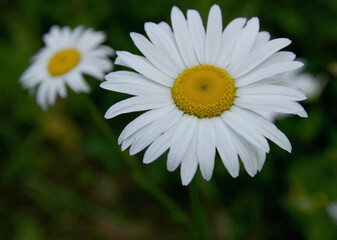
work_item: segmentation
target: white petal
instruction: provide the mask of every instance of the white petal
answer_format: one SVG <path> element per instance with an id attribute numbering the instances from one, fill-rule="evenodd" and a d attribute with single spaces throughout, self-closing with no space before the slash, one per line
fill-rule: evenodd
<path id="1" fill-rule="evenodd" d="M 72 37 L 74 46 L 76 44 L 78 40 L 81 36 L 85 30 L 83 26 L 81 25 L 80 25 L 75 28 L 74 29 L 72 32 Z"/>
<path id="2" fill-rule="evenodd" d="M 217 56 L 216 66 L 223 68 L 226 68 L 230 61 L 233 50 L 238 38 L 239 38 L 241 32 L 243 27 L 246 22 L 246 18 L 236 18 L 228 24 L 224 31 L 223 31 L 221 43 L 221 47 Z"/>
<path id="3" fill-rule="evenodd" d="M 247 73 L 256 67 L 264 61 L 273 54 L 283 48 L 289 45 L 292 42 L 288 39 L 284 38 L 278 38 L 280 39 L 275 39 L 270 41 L 266 43 L 254 50 L 241 62 L 232 68 L 230 74 L 233 78 L 237 78 Z"/>
<path id="4" fill-rule="evenodd" d="M 155 160 L 165 152 L 170 146 L 172 137 L 175 133 L 178 125 L 176 124 L 170 128 L 153 141 L 153 142 L 148 148 L 145 152 L 144 156 L 143 161 L 146 164 L 153 162 Z"/>
<path id="5" fill-rule="evenodd" d="M 183 14 L 178 7 L 173 7 L 171 13 L 171 18 L 174 35 L 177 45 L 183 60 L 188 67 L 192 67 L 198 65 L 198 62 L 194 52 L 192 41 L 187 24 L 187 23 Z"/>
<path id="6" fill-rule="evenodd" d="M 57 87 L 57 91 L 59 95 L 61 98 L 65 98 L 67 95 L 66 87 L 64 81 L 58 81 Z"/>
<path id="7" fill-rule="evenodd" d="M 83 55 L 83 54 L 90 59 L 94 59 L 98 58 L 100 59 L 104 59 L 110 56 L 114 55 L 114 53 L 115 53 L 113 49 L 109 47 L 104 45 L 101 45 L 96 48 L 81 54 Z M 108 60 L 104 60 L 107 61 L 110 63 L 111 63 L 110 59 Z"/>
<path id="8" fill-rule="evenodd" d="M 206 64 L 205 53 L 205 30 L 199 13 L 195 10 L 188 10 L 187 13 L 187 18 L 188 26 L 191 36 L 195 52 L 197 57 L 200 64 Z"/>
<path id="9" fill-rule="evenodd" d="M 171 140 L 172 142 L 169 153 L 168 152 L 167 164 L 167 168 L 169 171 L 173 171 L 178 167 L 182 160 L 187 150 L 195 131 L 196 125 L 196 124 L 198 120 L 196 117 L 188 115 L 184 115 L 177 124 L 179 125 L 178 128 L 175 133 Z"/>
<path id="10" fill-rule="evenodd" d="M 164 31 L 167 35 L 172 41 L 175 41 L 174 35 L 172 29 L 168 23 L 164 22 L 160 22 L 158 25 L 162 31 Z"/>
<path id="11" fill-rule="evenodd" d="M 251 127 L 247 125 L 247 121 L 231 111 L 225 111 L 221 116 L 224 121 L 235 131 L 254 145 L 262 149 L 267 152 L 269 152 L 269 145 L 266 139 L 259 133 L 253 128 L 249 128 Z"/>
<path id="12" fill-rule="evenodd" d="M 34 87 L 45 80 L 45 77 L 43 73 L 41 73 L 41 69 L 45 68 L 44 67 L 44 65 L 38 64 L 35 62 L 22 74 L 19 80 L 24 89 L 25 88 L 32 88 Z"/>
<path id="13" fill-rule="evenodd" d="M 140 129 L 147 125 L 156 120 L 160 117 L 169 112 L 175 107 L 173 106 L 168 106 L 166 107 L 160 108 L 152 110 L 150 110 L 142 114 L 135 119 L 126 126 L 123 130 L 118 139 L 118 145 L 128 137 L 133 134 Z"/>
<path id="14" fill-rule="evenodd" d="M 53 82 L 51 82 L 48 88 L 48 92 L 47 97 L 48 103 L 50 106 L 54 105 L 56 100 L 57 94 L 57 82 L 55 81 Z"/>
<path id="15" fill-rule="evenodd" d="M 248 21 L 246 25 L 238 39 L 234 48 L 233 53 L 231 59 L 231 65 L 235 66 L 237 64 L 245 57 L 247 56 L 251 49 L 258 33 L 259 29 L 259 21 L 257 17 L 254 17 Z"/>
<path id="16" fill-rule="evenodd" d="M 37 95 L 37 102 L 44 111 L 46 111 L 48 108 L 46 92 L 49 86 L 47 85 L 50 85 L 46 82 L 42 83 L 41 83 L 37 90 L 36 97 Z"/>
<path id="17" fill-rule="evenodd" d="M 80 73 L 76 71 L 72 71 L 72 72 L 66 75 L 65 77 L 65 81 L 74 92 L 88 92 L 90 91 L 90 87 L 89 86 L 83 78 L 83 77 Z"/>
<path id="18" fill-rule="evenodd" d="M 164 74 L 155 67 L 145 58 L 141 56 L 131 54 L 131 53 L 123 51 L 124 52 L 118 51 L 117 50 L 117 55 L 129 66 L 134 69 L 141 74 L 154 81 L 168 87 L 172 87 L 173 85 L 174 80 L 166 75 Z"/>
<path id="19" fill-rule="evenodd" d="M 181 163 L 180 172 L 182 183 L 184 186 L 188 185 L 193 178 L 196 172 L 198 164 L 197 155 L 197 131 L 195 131 L 185 155 Z"/>
<path id="20" fill-rule="evenodd" d="M 169 58 L 169 59 L 175 66 L 178 72 L 181 73 L 187 68 L 183 61 L 181 57 L 177 46 L 174 39 L 172 31 L 168 25 L 163 23 L 158 25 L 151 22 L 147 22 L 149 23 L 145 23 L 145 30 L 147 34 L 152 42 L 157 48 L 159 50 Z"/>
<path id="21" fill-rule="evenodd" d="M 287 86 L 267 84 L 262 84 L 264 85 L 258 84 L 260 85 L 250 85 L 246 87 L 242 87 L 237 89 L 236 92 L 236 96 L 241 97 L 244 99 L 249 97 L 250 96 L 254 96 L 256 97 L 264 95 L 269 96 L 274 96 L 275 98 L 279 98 L 279 97 L 290 100 L 297 101 L 305 100 L 306 98 L 305 94 L 299 89 L 297 88 L 291 88 Z"/>
<path id="22" fill-rule="evenodd" d="M 131 68 L 127 63 L 123 61 L 123 59 L 117 56 L 114 62 L 115 65 L 119 65 Z"/>
<path id="23" fill-rule="evenodd" d="M 234 100 L 234 104 L 247 109 L 254 111 L 266 111 L 278 113 L 292 114 L 296 114 L 301 117 L 307 117 L 307 114 L 301 105 L 296 102 L 289 101 L 280 99 L 276 99 L 273 97 L 267 97 L 259 96 L 255 99 L 251 98 L 248 100 L 243 99 L 239 97 L 238 97 Z"/>
<path id="24" fill-rule="evenodd" d="M 48 47 L 53 48 L 58 48 L 60 43 L 62 42 L 62 38 L 60 38 L 60 34 L 61 30 L 59 26 L 53 25 L 50 29 L 50 31 L 43 36 L 43 40 Z"/>
<path id="25" fill-rule="evenodd" d="M 133 155 L 141 151 L 149 145 L 164 132 L 168 129 L 180 119 L 183 113 L 182 111 L 174 109 L 174 110 L 164 115 L 153 122 L 146 126 L 136 133 L 135 132 L 134 137 L 135 139 L 130 148 L 130 155 Z"/>
<path id="26" fill-rule="evenodd" d="M 106 36 L 104 32 L 100 31 L 93 31 L 93 29 L 88 29 L 84 31 L 82 35 L 78 40 L 76 44 L 76 46 L 80 48 L 82 51 L 86 51 L 92 49 L 96 47 L 106 40 Z"/>
<path id="27" fill-rule="evenodd" d="M 217 55 L 220 49 L 220 46 L 222 38 L 222 18 L 221 11 L 218 5 L 213 5 L 211 9 L 210 10 L 208 18 L 206 34 L 205 47 L 205 52 L 206 62 L 209 64 L 213 65 L 216 61 Z"/>
<path id="28" fill-rule="evenodd" d="M 177 78 L 179 74 L 176 68 L 172 65 L 170 61 L 167 60 L 166 56 L 156 49 L 154 45 L 142 35 L 137 33 L 131 33 L 130 35 L 134 43 L 137 47 L 151 63 L 155 66 L 162 72 L 172 78 Z"/>
<path id="29" fill-rule="evenodd" d="M 265 31 L 260 31 L 262 32 L 259 32 L 253 45 L 252 50 L 254 50 L 262 45 L 266 43 L 270 40 L 270 35 L 269 33 Z"/>
<path id="30" fill-rule="evenodd" d="M 271 77 L 281 73 L 297 69 L 303 66 L 303 63 L 296 61 L 292 61 L 294 62 L 282 62 L 271 65 L 257 71 L 252 72 L 247 74 L 242 77 L 235 79 L 235 85 L 236 87 L 240 87 L 254 83 L 265 78 Z"/>
<path id="31" fill-rule="evenodd" d="M 251 111 L 234 106 L 230 109 L 234 112 L 235 112 L 240 115 L 244 118 L 250 121 L 250 125 L 251 125 L 256 128 L 260 131 L 262 135 L 268 138 L 275 143 L 285 150 L 289 152 L 291 152 L 291 145 L 287 137 L 272 123 L 263 117 Z"/>
<path id="32" fill-rule="evenodd" d="M 253 177 L 257 172 L 257 171 L 261 169 L 265 160 L 265 153 L 262 149 L 258 148 L 257 148 L 244 138 L 238 134 L 237 134 L 230 128 L 228 128 L 228 129 L 230 133 L 233 144 L 233 145 L 236 149 L 237 153 L 239 154 L 240 158 L 243 163 L 246 170 L 249 175 Z"/>
<path id="33" fill-rule="evenodd" d="M 113 66 L 110 60 L 106 59 L 94 58 L 90 58 L 90 60 L 87 56 L 79 66 L 79 71 L 92 77 L 97 79 L 98 80 L 103 80 L 104 78 L 105 72 L 107 72 L 111 70 Z"/>
<path id="34" fill-rule="evenodd" d="M 135 95 L 163 94 L 170 91 L 170 89 L 163 86 L 152 81 L 137 73 L 126 71 L 114 71 L 105 76 L 107 81 L 101 83 L 100 86 L 101 87 L 108 90 L 120 92 Z"/>
<path id="35" fill-rule="evenodd" d="M 239 162 L 237 153 L 235 148 L 233 145 L 232 141 L 231 136 L 225 122 L 220 118 L 217 117 L 212 119 L 212 124 L 214 128 L 215 138 L 215 144 L 218 151 L 221 159 L 226 168 L 231 175 L 233 177 L 237 177 L 239 174 Z"/>
<path id="36" fill-rule="evenodd" d="M 197 155 L 201 173 L 204 179 L 208 181 L 211 179 L 214 167 L 215 155 L 215 134 L 214 134 L 212 125 L 209 118 L 204 118 L 199 120 L 200 122 L 198 128 L 199 126 L 198 132 Z"/>
<path id="37" fill-rule="evenodd" d="M 112 118 L 118 115 L 130 112 L 141 111 L 169 106 L 169 105 L 173 104 L 173 100 L 166 96 L 152 95 L 154 96 L 142 96 L 132 97 L 125 100 L 119 102 L 110 107 L 107 111 L 104 116 L 106 118 Z"/>
<path id="38" fill-rule="evenodd" d="M 294 53 L 286 51 L 280 51 L 275 53 L 262 63 L 253 70 L 245 75 L 241 77 L 246 77 L 244 76 L 249 75 L 259 71 L 265 68 L 273 65 L 276 64 L 290 62 L 294 60 L 296 56 Z M 266 80 L 259 80 L 263 82 Z M 278 82 L 276 79 L 274 82 Z M 280 75 L 275 75 L 278 76 Z"/>

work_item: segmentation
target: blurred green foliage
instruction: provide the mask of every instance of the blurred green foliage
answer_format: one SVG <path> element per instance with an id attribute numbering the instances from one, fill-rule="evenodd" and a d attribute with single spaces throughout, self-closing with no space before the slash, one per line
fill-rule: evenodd
<path id="1" fill-rule="evenodd" d="M 215 239 L 288 239 L 329 240 L 337 239 L 337 228 L 325 210 L 327 203 L 337 200 L 337 47 L 337 0 L 314 1 L 296 0 L 269 1 L 265 0 L 220 1 L 190 0 L 181 1 L 125 0 L 63 0 L 57 1 L 25 0 L 1 1 L 0 29 L 0 203 L 0 239 L 26 240 L 111 239 L 189 239 L 193 236 L 187 228 L 179 223 L 151 194 L 141 188 L 132 177 L 128 165 L 96 125 L 85 102 L 88 96 L 95 102 L 102 116 L 108 107 L 126 96 L 102 90 L 98 85 L 98 81 L 87 77 L 93 91 L 89 96 L 68 92 L 68 99 L 58 99 L 56 105 L 46 112 L 42 111 L 27 91 L 22 89 L 18 82 L 20 75 L 29 66 L 29 60 L 43 45 L 42 36 L 54 24 L 74 27 L 80 24 L 107 32 L 108 39 L 106 44 L 118 50 L 138 52 L 128 34 L 133 31 L 144 34 L 143 24 L 148 21 L 170 21 L 170 8 L 176 4 L 185 12 L 188 8 L 198 9 L 205 22 L 211 4 L 218 3 L 223 10 L 224 25 L 236 17 L 259 16 L 262 30 L 270 31 L 272 37 L 288 37 L 294 41 L 288 49 L 307 61 L 307 71 L 315 75 L 322 75 L 329 81 L 320 99 L 313 103 L 304 103 L 309 119 L 290 117 L 277 122 L 278 127 L 287 134 L 293 146 L 293 154 L 288 154 L 271 143 L 271 151 L 261 172 L 252 178 L 241 168 L 240 177 L 232 179 L 218 158 L 211 182 L 205 182 L 198 171 L 195 180 L 207 218 L 210 236 Z M 148 178 L 176 201 L 186 212 L 191 213 L 187 187 L 181 186 L 179 172 L 169 173 L 166 169 L 165 155 L 147 167 L 141 164 L 141 154 L 139 154 L 137 164 Z M 107 121 L 117 135 L 137 114 L 127 114 Z"/>

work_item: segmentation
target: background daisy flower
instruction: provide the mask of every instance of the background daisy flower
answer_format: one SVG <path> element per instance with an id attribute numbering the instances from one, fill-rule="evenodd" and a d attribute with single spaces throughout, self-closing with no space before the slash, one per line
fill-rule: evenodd
<path id="1" fill-rule="evenodd" d="M 213 5 L 209 13 L 206 31 L 198 11 L 188 10 L 186 20 L 183 14 L 177 7 L 173 7 L 171 14 L 172 28 L 166 23 L 145 23 L 145 30 L 150 40 L 137 33 L 131 33 L 131 38 L 144 56 L 134 55 L 128 52 L 118 51 L 115 63 L 132 68 L 138 72 L 122 71 L 112 72 L 105 77 L 107 81 L 102 83 L 101 87 L 110 90 L 130 94 L 135 96 L 115 104 L 105 114 L 105 118 L 112 118 L 123 113 L 149 110 L 133 121 L 124 129 L 119 138 L 123 151 L 130 146 L 130 155 L 135 154 L 148 147 L 144 155 L 143 163 L 151 163 L 168 149 L 167 165 L 168 171 L 174 171 L 180 164 L 182 184 L 186 185 L 190 182 L 199 166 L 204 179 L 210 180 L 213 172 L 215 155 L 217 151 L 229 173 L 236 178 L 239 173 L 239 156 L 249 175 L 253 176 L 262 169 L 269 147 L 266 137 L 290 153 L 292 147 L 286 136 L 272 123 L 256 112 L 263 111 L 296 114 L 302 117 L 307 117 L 305 110 L 296 101 L 307 99 L 299 89 L 274 84 L 280 80 L 274 76 L 302 67 L 302 62 L 294 61 L 295 56 L 292 52 L 278 51 L 290 44 L 291 40 L 284 38 L 270 40 L 269 32 L 259 31 L 259 20 L 255 17 L 248 21 L 244 18 L 233 19 L 223 31 L 221 10 L 218 5 Z"/>
<path id="2" fill-rule="evenodd" d="M 50 105 L 54 105 L 58 94 L 62 99 L 67 96 L 66 87 L 67 84 L 74 92 L 89 92 L 90 88 L 83 78 L 82 74 L 87 74 L 97 79 L 102 80 L 106 72 L 112 70 L 113 66 L 109 57 L 114 54 L 114 50 L 107 46 L 101 45 L 106 39 L 105 33 L 100 31 L 95 31 L 92 29 L 85 29 L 81 25 L 72 30 L 67 26 L 61 28 L 58 26 L 52 26 L 49 32 L 42 37 L 45 45 L 32 59 L 32 63 L 19 79 L 23 87 L 33 91 L 37 85 L 38 87 L 36 95 L 38 103 L 44 111 Z"/>

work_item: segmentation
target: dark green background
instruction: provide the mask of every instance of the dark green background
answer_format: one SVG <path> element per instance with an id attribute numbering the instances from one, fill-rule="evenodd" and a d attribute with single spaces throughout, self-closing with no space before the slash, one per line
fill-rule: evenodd
<path id="1" fill-rule="evenodd" d="M 323 77 L 329 81 L 320 99 L 312 103 L 303 103 L 309 115 L 308 119 L 293 117 L 278 121 L 277 125 L 289 138 L 293 146 L 293 153 L 289 154 L 271 143 L 271 151 L 261 172 L 253 178 L 249 177 L 242 165 L 239 178 L 232 179 L 218 158 L 213 177 L 210 182 L 203 181 L 198 170 L 195 178 L 196 184 L 207 219 L 210 237 L 214 239 L 287 239 L 332 240 L 337 238 L 337 227 L 326 212 L 326 205 L 332 201 L 337 201 L 337 78 L 337 0 L 314 1 L 300 0 L 269 1 L 255 0 L 229 0 L 223 1 L 185 0 L 167 1 L 143 0 L 87 0 L 44 1 L 40 0 L 6 1 L 0 3 L 0 200 L 0 239 L 26 240 L 109 239 L 191 239 L 197 236 L 183 225 L 154 197 L 138 185 L 132 176 L 130 169 L 94 122 L 86 103 L 88 98 L 93 100 L 102 116 L 110 105 L 127 96 L 100 89 L 98 81 L 86 77 L 93 89 L 90 95 L 72 93 L 68 88 L 68 98 L 64 100 L 58 99 L 56 105 L 46 112 L 41 110 L 27 90 L 22 89 L 18 82 L 19 77 L 29 65 L 29 60 L 43 45 L 42 36 L 54 24 L 74 27 L 80 24 L 107 32 L 107 44 L 115 49 L 139 53 L 128 35 L 133 31 L 144 34 L 143 24 L 148 21 L 170 21 L 170 10 L 175 4 L 185 12 L 188 8 L 198 9 L 205 22 L 211 4 L 218 3 L 222 9 L 224 26 L 233 18 L 259 16 L 262 30 L 270 31 L 272 38 L 289 37 L 294 42 L 287 49 L 306 59 L 307 63 L 306 71 Z M 166 160 L 164 156 L 151 165 L 141 165 L 142 154 L 138 154 L 135 160 L 145 175 L 179 204 L 192 217 L 188 188 L 181 185 L 179 171 L 170 174 L 166 169 Z M 117 135 L 137 114 L 126 114 L 107 121 Z"/>

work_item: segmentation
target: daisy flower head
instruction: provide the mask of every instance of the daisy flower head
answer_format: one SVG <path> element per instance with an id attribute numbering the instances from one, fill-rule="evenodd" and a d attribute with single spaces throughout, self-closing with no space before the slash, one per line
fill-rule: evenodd
<path id="1" fill-rule="evenodd" d="M 42 37 L 45 45 L 32 59 L 32 63 L 24 73 L 20 76 L 20 82 L 23 87 L 33 91 L 38 86 L 36 94 L 37 96 L 37 102 L 43 110 L 47 110 L 49 105 L 54 105 L 58 94 L 62 99 L 67 96 L 66 87 L 67 84 L 74 92 L 89 92 L 91 87 L 86 83 L 82 74 L 87 74 L 103 81 L 105 73 L 112 70 L 113 65 L 109 57 L 114 54 L 114 50 L 107 46 L 100 44 L 106 40 L 105 32 L 95 31 L 92 29 L 85 29 L 82 25 L 72 29 L 68 26 L 62 27 L 56 26 L 52 26 L 49 32 Z"/>
<path id="2" fill-rule="evenodd" d="M 216 152 L 231 175 L 236 178 L 239 173 L 239 157 L 249 175 L 254 176 L 263 166 L 269 147 L 266 137 L 290 153 L 292 147 L 286 136 L 272 123 L 256 112 L 261 110 L 276 112 L 296 114 L 302 117 L 307 117 L 306 111 L 296 101 L 306 99 L 305 95 L 299 90 L 275 84 L 275 76 L 288 71 L 300 68 L 303 64 L 294 60 L 295 56 L 292 52 L 278 51 L 290 44 L 290 40 L 283 38 L 271 40 L 269 33 L 259 30 L 259 20 L 255 17 L 247 21 L 244 17 L 235 19 L 223 29 L 221 11 L 218 5 L 213 5 L 209 12 L 206 29 L 204 28 L 201 17 L 196 10 L 187 10 L 187 19 L 177 7 L 172 8 L 171 16 L 172 28 L 165 22 L 157 24 L 149 22 L 145 24 L 146 37 L 137 33 L 131 33 L 132 40 L 144 56 L 139 56 L 123 51 L 117 51 L 116 63 L 133 69 L 137 72 L 125 71 L 117 71 L 108 74 L 101 87 L 109 90 L 135 95 L 111 106 L 105 114 L 105 118 L 112 118 L 120 114 L 138 111 L 146 111 L 126 126 L 118 138 L 123 151 L 130 146 L 130 155 L 135 154 L 148 147 L 143 158 L 143 163 L 151 163 L 168 150 L 167 167 L 169 171 L 173 171 L 180 165 L 182 185 L 188 185 L 199 166 L 203 179 L 210 180 L 213 172 Z"/>

